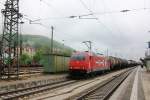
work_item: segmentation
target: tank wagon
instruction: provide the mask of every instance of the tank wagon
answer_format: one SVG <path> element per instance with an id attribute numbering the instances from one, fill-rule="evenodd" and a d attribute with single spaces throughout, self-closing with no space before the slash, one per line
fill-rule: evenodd
<path id="1" fill-rule="evenodd" d="M 115 57 L 111 56 L 106 57 L 102 55 L 94 54 L 96 53 L 84 52 L 77 52 L 73 54 L 70 59 L 69 66 L 69 71 L 71 75 L 86 74 L 90 74 L 92 73 L 106 71 L 117 70 L 125 68 L 130 67 L 137 64 L 134 63 L 136 62 L 131 61 L 133 62 L 129 64 L 128 60 Z"/>
<path id="2" fill-rule="evenodd" d="M 109 60 L 108 60 L 110 64 L 110 69 L 112 70 L 116 70 L 125 68 L 129 66 L 128 64 L 128 60 L 115 57 L 111 56 L 108 57 Z"/>

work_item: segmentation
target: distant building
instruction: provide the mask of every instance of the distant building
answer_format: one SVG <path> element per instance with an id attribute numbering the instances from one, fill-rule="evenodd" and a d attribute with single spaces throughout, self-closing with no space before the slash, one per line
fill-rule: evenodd
<path id="1" fill-rule="evenodd" d="M 22 49 L 22 53 L 28 54 L 29 56 L 33 57 L 36 52 L 36 49 L 34 47 L 27 45 L 29 46 L 23 46 Z M 20 50 L 21 50 L 19 46 L 18 51 L 20 55 Z"/>
<path id="2" fill-rule="evenodd" d="M 22 52 L 28 54 L 30 56 L 34 56 L 34 55 L 36 51 L 36 49 L 30 46 L 26 46 L 22 48 Z"/>

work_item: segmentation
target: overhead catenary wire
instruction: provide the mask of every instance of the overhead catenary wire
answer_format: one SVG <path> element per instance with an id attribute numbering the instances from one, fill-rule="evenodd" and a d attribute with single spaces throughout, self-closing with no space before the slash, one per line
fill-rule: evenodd
<path id="1" fill-rule="evenodd" d="M 23 14 L 23 19 L 27 20 L 28 22 L 29 20 L 29 24 L 32 20 L 28 15 L 24 14 Z"/>
<path id="2" fill-rule="evenodd" d="M 122 34 L 125 32 L 122 32 L 117 23 L 117 21 L 115 21 L 115 20 L 112 15 L 112 14 L 107 15 L 111 18 L 113 22 L 112 21 L 113 24 L 116 28 L 116 32 Z M 102 0 L 104 4 L 104 5 L 105 12 L 107 10 L 111 12 L 113 11 L 110 11 L 110 9 L 106 4 L 105 0 Z M 114 11 L 114 13 L 120 12 L 119 13 L 121 12 L 119 11 Z M 121 11 L 122 11 L 122 10 L 121 9 Z"/>
<path id="3" fill-rule="evenodd" d="M 101 15 L 108 14 L 117 13 L 121 13 L 123 12 L 120 12 L 124 10 L 117 11 L 103 12 L 94 12 L 90 9 L 88 7 L 82 0 L 80 0 L 81 3 L 84 7 L 86 9 L 90 12 L 89 15 L 96 15 L 94 14 L 99 15 L 99 14 Z M 126 10 L 133 11 L 137 11 L 146 10 L 150 9 L 150 8 L 146 8 L 146 6 L 143 7 L 145 8 L 138 8 L 132 9 L 128 9 Z M 145 0 L 143 1 L 147 2 Z M 80 16 L 82 16 L 81 14 Z M 144 2 L 144 4 L 145 4 L 145 3 Z M 88 14 L 87 13 L 87 15 L 88 15 Z"/>
<path id="4" fill-rule="evenodd" d="M 49 27 L 48 26 L 41 23 L 34 23 L 35 19 L 34 22 L 32 19 L 28 18 L 25 19 L 29 21 L 29 24 L 35 24 L 40 26 L 48 30 L 51 28 Z M 55 32 L 56 34 L 60 33 L 59 31 L 58 33 L 56 29 Z M 73 37 L 70 35 L 70 36 L 66 35 L 69 37 Z M 63 34 L 64 34 L 65 33 L 63 33 Z M 62 32 L 61 32 L 61 33 L 62 33 Z"/>
<path id="5" fill-rule="evenodd" d="M 43 18 L 39 18 L 33 21 L 37 21 L 48 20 L 53 20 L 66 19 L 76 18 L 85 19 L 99 19 L 97 17 L 93 18 L 83 18 L 89 16 L 102 15 L 109 14 L 120 13 L 124 13 L 121 11 L 109 11 L 107 12 L 92 12 L 92 13 L 77 15 L 79 16 L 74 15 L 61 17 L 51 17 Z M 135 11 L 147 10 L 150 9 L 150 8 L 140 8 L 138 9 L 129 9 L 130 12 Z M 24 19 L 29 20 L 31 20 L 31 18 L 30 18 L 26 15 L 24 13 Z M 100 22 L 101 24 L 103 23 L 101 22 Z"/>
<path id="6" fill-rule="evenodd" d="M 129 10 L 129 12 L 133 12 L 145 10 L 150 10 L 150 8 L 136 8 L 138 9 L 134 8 L 136 9 L 122 10 L 118 11 L 120 10 L 116 11 L 112 11 L 104 12 L 95 12 L 84 14 L 71 16 L 61 17 L 53 17 L 41 18 L 41 20 L 50 20 L 57 19 L 55 20 L 59 19 L 70 18 L 77 18 L 77 17 L 81 19 L 99 19 L 97 18 L 82 18 L 84 17 L 96 15 L 102 15 L 111 14 L 115 14 L 120 13 L 121 14 L 126 12 L 126 14 Z"/>
<path id="7" fill-rule="evenodd" d="M 88 7 L 82 0 L 79 0 L 85 9 L 87 9 L 92 15 L 93 13 L 94 12 L 90 9 Z"/>
<path id="8" fill-rule="evenodd" d="M 128 10 L 133 11 L 137 11 L 146 10 L 150 10 L 150 8 L 147 8 L 145 7 L 143 8 L 131 9 Z"/>
<path id="9" fill-rule="evenodd" d="M 65 16 L 63 17 L 53 17 L 41 18 L 37 19 L 36 21 L 49 20 L 58 20 L 69 19 L 75 16 Z"/>
<path id="10" fill-rule="evenodd" d="M 90 8 L 89 10 L 88 6 L 81 0 L 80 1 L 84 7 L 86 9 L 91 13 L 87 14 L 82 14 L 78 16 L 72 16 L 58 17 L 52 17 L 42 18 L 38 18 L 39 21 L 46 20 L 56 20 L 63 19 L 72 18 L 87 19 L 94 19 L 98 20 L 98 23 L 102 24 L 104 25 L 102 26 L 104 26 L 108 28 L 107 29 L 109 28 L 101 22 L 103 21 L 100 21 L 98 17 L 95 15 L 103 15 L 108 14 L 119 13 L 123 13 L 119 11 L 102 12 L 93 12 Z M 46 4 L 51 7 L 54 7 L 48 3 L 44 0 L 39 0 L 42 2 Z M 137 11 L 145 9 L 149 9 L 147 8 L 141 8 L 139 9 L 132 9 L 132 11 Z M 87 17 L 85 16 L 95 16 L 95 18 L 84 18 L 82 17 Z"/>
<path id="11" fill-rule="evenodd" d="M 146 0 L 144 0 L 144 8 L 146 8 Z"/>
<path id="12" fill-rule="evenodd" d="M 103 25 L 106 29 L 112 33 L 113 33 L 111 29 L 107 27 L 104 23 L 102 23 L 96 15 L 102 15 L 107 14 L 120 13 L 127 13 L 129 11 L 130 12 L 135 11 L 133 12 L 138 11 L 145 10 L 149 10 L 150 8 L 145 8 L 147 7 L 134 9 L 129 9 L 118 11 L 102 12 L 93 12 L 90 8 L 89 10 L 88 6 L 81 0 L 80 1 L 84 8 L 88 10 L 89 12 L 89 14 L 86 14 L 87 16 L 92 15 L 94 17 L 96 17 L 97 22 Z M 81 16 L 82 18 L 82 15 L 79 16 Z M 85 16 L 84 14 L 83 17 L 84 15 Z"/>
<path id="13" fill-rule="evenodd" d="M 53 5 L 49 3 L 44 0 L 39 0 L 42 2 L 48 6 L 48 7 L 52 8 L 58 13 L 60 14 L 58 15 L 63 15 L 63 13 L 61 11 L 56 9 Z"/>
<path id="14" fill-rule="evenodd" d="M 82 0 L 80 0 L 82 4 L 84 7 L 85 8 L 90 12 L 90 14 L 86 14 L 78 16 L 80 17 L 80 18 L 84 16 L 89 16 L 89 15 L 97 17 L 95 16 L 97 15 L 101 14 L 99 15 L 106 14 L 118 13 L 122 13 L 120 11 L 116 11 L 104 12 L 94 12 L 90 9 L 88 7 Z M 29 22 L 30 23 L 36 21 L 48 20 L 52 20 L 57 19 L 55 20 L 67 18 L 71 18 L 71 16 L 66 16 L 68 17 L 54 17 L 44 18 L 33 20 L 26 17 L 24 19 L 28 20 Z M 112 34 L 112 30 L 111 30 L 103 23 L 97 18 L 93 18 L 94 19 L 96 19 L 98 23 L 102 24 L 106 29 L 107 27 L 107 31 L 108 29 Z M 145 8 L 142 8 L 138 9 L 133 9 L 131 10 L 135 11 L 143 10 Z M 34 23 L 36 24 L 43 25 L 40 23 Z M 40 0 L 40 1 L 44 1 L 46 3 L 44 0 Z M 84 19 L 88 19 L 88 18 L 82 18 Z M 146 9 L 148 9 L 147 7 Z M 91 19 L 90 17 L 89 20 L 90 19 Z"/>
<path id="15" fill-rule="evenodd" d="M 138 8 L 136 9 L 137 8 L 133 9 L 122 10 L 118 11 L 120 10 L 116 11 L 112 11 L 104 12 L 96 12 L 84 14 L 79 15 L 80 17 L 94 15 L 103 15 L 110 14 L 114 14 L 121 13 L 119 14 L 130 12 L 135 12 L 145 10 L 150 10 L 150 8 Z"/>
<path id="16" fill-rule="evenodd" d="M 45 25 L 39 22 L 38 24 L 37 21 L 39 20 L 33 20 L 27 17 L 25 19 L 29 21 L 29 24 L 36 24 L 41 26 L 49 30 L 49 29 L 50 28 Z"/>
<path id="17" fill-rule="evenodd" d="M 33 22 L 35 23 L 36 21 L 36 24 L 41 24 L 38 22 L 49 20 L 58 20 L 71 19 L 75 17 L 76 16 L 70 16 L 58 17 L 54 17 L 40 18 L 34 19 L 25 14 L 22 15 L 24 16 L 23 19 L 24 19 L 28 21 L 29 21 L 29 25 L 32 21 Z"/>
<path id="18" fill-rule="evenodd" d="M 45 18 L 41 19 L 37 18 L 39 19 L 33 19 L 26 14 L 23 14 L 24 17 L 22 17 L 30 23 L 28 24 L 35 24 L 45 28 L 46 29 L 50 30 L 49 29 L 51 28 L 46 25 L 42 24 L 43 23 L 39 21 L 45 20 L 49 20 L 49 18 L 47 18 L 43 19 Z M 71 18 L 71 16 L 67 16 L 65 17 L 59 17 L 61 18 Z M 56 17 L 53 17 L 53 19 L 56 18 Z M 51 18 L 52 18 L 52 17 L 51 16 Z M 57 18 L 58 18 L 58 17 L 57 17 Z"/>
<path id="19" fill-rule="evenodd" d="M 39 25 L 43 27 L 48 30 L 51 28 L 41 23 L 35 23 L 37 22 L 34 23 L 34 20 L 33 22 L 30 18 L 29 20 L 29 24 L 33 24 Z"/>
<path id="20" fill-rule="evenodd" d="M 93 17 L 95 17 L 98 23 L 102 25 L 109 31 L 112 33 L 113 33 L 112 30 L 107 27 L 104 23 L 100 21 L 98 17 L 95 15 L 94 16 L 94 12 L 90 9 L 88 7 L 82 0 L 79 0 L 85 9 L 87 9 Z"/>
<path id="21" fill-rule="evenodd" d="M 80 0 L 80 1 L 84 7 L 85 8 L 91 13 L 87 14 L 77 16 L 80 17 L 80 18 L 86 16 L 90 16 L 90 15 L 94 17 L 96 17 L 92 19 L 96 19 L 98 23 L 102 24 L 104 26 L 109 30 L 111 31 L 104 23 L 100 21 L 98 17 L 95 15 L 102 15 L 107 14 L 118 13 L 122 13 L 120 11 L 116 11 L 104 12 L 94 12 L 90 9 L 89 8 L 83 1 L 84 0 Z M 55 20 L 59 19 L 70 18 L 72 17 L 70 16 L 66 17 L 52 17 L 46 18 L 36 19 L 40 21 L 43 20 L 50 20 L 57 19 Z M 139 9 L 132 9 L 132 11 L 137 11 L 145 9 L 150 9 L 148 8 L 141 8 Z M 53 6 L 46 2 L 47 1 L 41 0 L 39 0 L 47 4 L 48 6 L 53 7 Z M 30 19 L 26 18 L 25 19 L 32 21 Z M 88 18 L 87 17 L 87 19 L 88 19 Z"/>
<path id="22" fill-rule="evenodd" d="M 95 9 L 96 5 L 95 7 L 96 1 L 97 0 L 91 0 L 92 4 L 92 10 L 96 10 Z"/>
<path id="23" fill-rule="evenodd" d="M 96 20 L 99 22 L 97 23 L 99 23 L 106 27 L 107 28 L 105 24 L 100 21 L 99 18 L 96 17 L 98 16 L 95 16 L 93 11 L 90 9 L 88 7 L 82 0 L 80 0 L 81 3 L 84 7 L 86 9 L 90 12 L 90 16 L 91 14 L 92 16 L 97 18 Z"/>

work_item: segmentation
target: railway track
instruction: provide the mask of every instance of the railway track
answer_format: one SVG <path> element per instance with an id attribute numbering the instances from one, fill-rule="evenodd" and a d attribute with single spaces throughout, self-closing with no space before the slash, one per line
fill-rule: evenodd
<path id="1" fill-rule="evenodd" d="M 30 74 L 39 73 L 43 73 L 44 69 L 43 67 L 23 67 L 21 68 L 20 69 L 19 75 L 20 73 L 20 75 L 25 74 Z"/>
<path id="2" fill-rule="evenodd" d="M 26 87 L 18 88 L 14 90 L 6 91 L 0 91 L 0 100 L 15 100 L 20 98 L 29 97 L 31 95 L 43 92 L 44 91 L 50 90 L 56 88 L 70 84 L 75 83 L 73 82 L 77 82 L 74 80 L 70 80 L 66 78 L 61 78 L 63 79 L 56 80 L 52 80 L 46 81 L 45 79 L 42 83 L 42 80 L 39 85 L 38 81 L 36 85 L 35 81 L 33 85 L 32 83 L 31 86 Z"/>
<path id="3" fill-rule="evenodd" d="M 125 80 L 132 71 L 131 69 L 130 69 L 126 71 L 107 80 L 95 86 L 90 88 L 85 91 L 70 98 L 67 100 L 107 100 L 117 88 L 118 87 L 119 87 L 121 83 Z"/>
<path id="4" fill-rule="evenodd" d="M 29 98 L 35 94 L 41 93 L 45 92 L 44 93 L 51 90 L 52 92 L 52 90 L 60 87 L 72 85 L 80 82 L 81 81 L 83 80 L 73 80 L 65 79 L 63 80 L 58 80 L 54 82 L 51 81 L 47 83 L 47 82 L 43 84 L 40 84 L 29 87 L 22 88 L 11 91 L 0 92 L 0 99 L 5 100 L 14 100 L 22 98 L 26 98 L 30 97 Z M 109 83 L 111 83 L 111 85 L 108 85 L 112 87 L 113 86 L 115 82 L 112 82 L 117 79 L 117 80 L 121 80 L 122 83 L 123 80 L 122 79 L 126 77 L 127 77 L 127 76 L 129 73 L 129 71 L 125 71 L 124 74 L 123 73 L 120 74 L 116 76 L 115 76 L 109 80 L 107 80 L 101 84 L 97 87 L 91 87 L 93 88 L 89 90 L 91 91 L 84 91 L 86 92 L 82 93 L 81 94 L 76 96 L 76 98 L 73 98 L 69 100 L 75 99 L 76 100 L 89 99 L 90 97 L 88 95 L 94 91 L 96 91 L 99 89 L 97 88 L 102 88 L 102 86 L 104 90 L 100 90 L 100 91 L 105 91 L 106 93 L 105 88 L 109 89 L 108 88 L 106 84 Z M 88 83 L 92 83 L 90 82 L 85 84 L 85 85 L 90 84 Z M 123 78 L 122 74 L 125 76 Z M 119 78 L 119 76 L 122 76 L 122 77 Z M 86 97 L 87 95 L 89 97 Z M 115 85 L 117 85 L 116 83 Z M 104 92 L 103 93 L 104 96 Z M 99 98 L 97 99 L 99 100 Z M 102 100 L 104 100 L 103 98 Z M 108 91 L 107 92 L 108 94 Z"/>

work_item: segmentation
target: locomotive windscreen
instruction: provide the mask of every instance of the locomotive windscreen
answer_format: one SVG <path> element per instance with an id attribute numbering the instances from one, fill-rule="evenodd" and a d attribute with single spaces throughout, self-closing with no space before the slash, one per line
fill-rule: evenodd
<path id="1" fill-rule="evenodd" d="M 85 60 L 85 56 L 83 54 L 79 54 L 77 55 L 73 55 L 71 58 L 71 60 L 79 60 L 77 61 Z"/>

